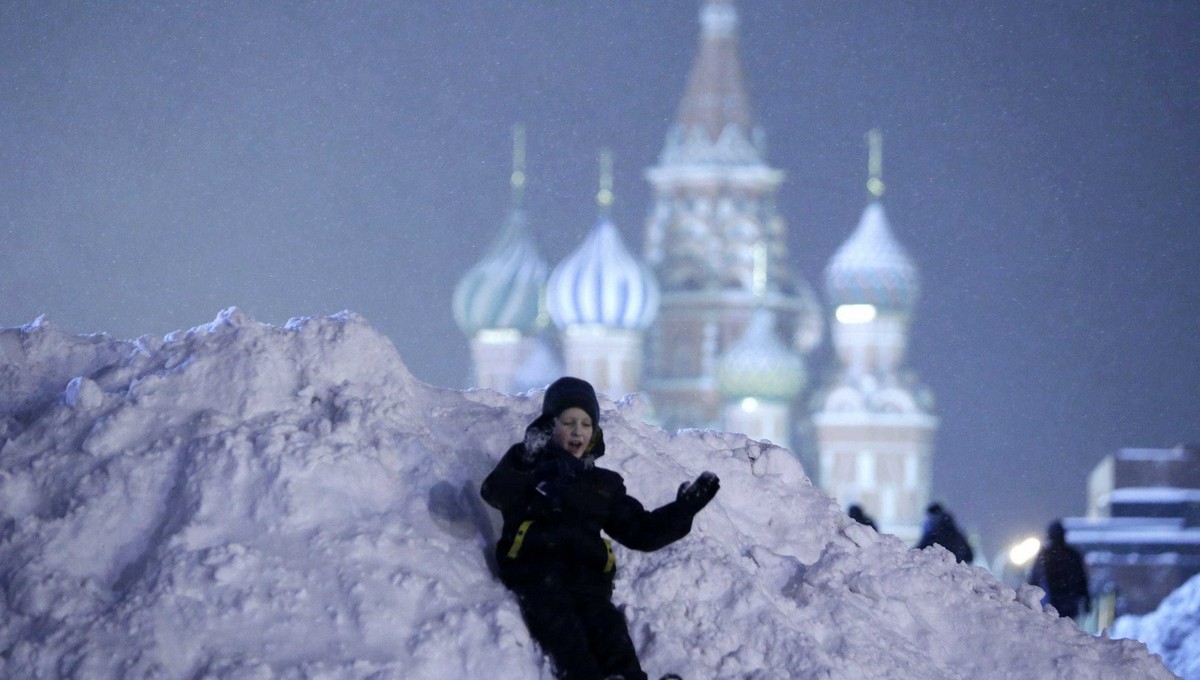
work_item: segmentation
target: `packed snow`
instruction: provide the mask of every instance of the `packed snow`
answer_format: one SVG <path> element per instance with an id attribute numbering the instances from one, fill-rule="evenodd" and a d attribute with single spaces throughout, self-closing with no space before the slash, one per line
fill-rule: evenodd
<path id="1" fill-rule="evenodd" d="M 525 630 L 515 601 L 490 573 L 499 516 L 478 499 L 478 484 L 540 408 L 541 391 L 513 396 L 482 390 L 459 391 L 426 385 L 412 376 L 390 341 L 353 313 L 293 320 L 282 327 L 263 324 L 232 308 L 194 330 L 131 340 L 65 334 L 43 319 L 0 335 L 0 678 L 358 679 L 552 679 L 552 670 Z M 679 483 L 709 469 L 721 476 L 721 491 L 684 540 L 653 554 L 620 550 L 616 594 L 650 677 L 673 671 L 687 679 L 884 678 L 1172 678 L 1141 642 L 1090 636 L 1039 606 L 1040 590 L 1006 588 L 981 568 L 957 564 L 941 547 L 918 551 L 849 520 L 834 501 L 814 487 L 789 451 L 736 434 L 702 430 L 667 432 L 643 421 L 646 404 L 635 396 L 617 402 L 601 399 L 608 454 L 600 463 L 624 474 L 630 492 L 651 508 L 671 500 Z"/>
<path id="2" fill-rule="evenodd" d="M 1161 656 L 1168 668 L 1186 680 L 1200 680 L 1200 575 L 1191 578 L 1162 601 L 1155 611 L 1142 616 L 1127 615 L 1117 618 L 1112 629 L 1112 637 L 1133 638 L 1145 642 L 1150 650 Z"/>

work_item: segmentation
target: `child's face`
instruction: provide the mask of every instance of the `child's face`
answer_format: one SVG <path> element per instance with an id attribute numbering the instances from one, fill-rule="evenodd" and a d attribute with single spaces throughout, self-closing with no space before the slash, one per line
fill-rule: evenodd
<path id="1" fill-rule="evenodd" d="M 552 441 L 557 445 L 570 453 L 579 459 L 587 449 L 592 439 L 594 427 L 590 416 L 582 409 L 573 407 L 565 410 L 555 418 L 552 434 Z"/>

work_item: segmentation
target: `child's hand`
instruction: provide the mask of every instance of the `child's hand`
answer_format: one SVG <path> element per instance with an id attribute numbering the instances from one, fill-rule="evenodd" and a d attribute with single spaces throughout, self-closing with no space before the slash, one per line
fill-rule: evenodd
<path id="1" fill-rule="evenodd" d="M 534 467 L 543 451 L 550 440 L 550 433 L 538 428 L 530 428 L 526 430 L 523 442 L 523 447 L 518 456 L 518 462 L 523 468 L 528 469 Z"/>
<path id="2" fill-rule="evenodd" d="M 694 482 L 681 484 L 677 496 L 677 501 L 684 505 L 694 514 L 698 512 L 709 503 L 718 491 L 720 486 L 719 479 L 714 473 L 705 470 Z"/>

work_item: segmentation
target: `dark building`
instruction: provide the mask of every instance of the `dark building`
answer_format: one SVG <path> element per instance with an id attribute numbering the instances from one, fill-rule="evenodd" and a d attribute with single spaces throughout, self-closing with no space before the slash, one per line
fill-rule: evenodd
<path id="1" fill-rule="evenodd" d="M 1146 614 L 1154 610 L 1165 597 L 1200 571 L 1200 445 L 1181 445 L 1171 449 L 1123 449 L 1103 459 L 1091 473 L 1088 484 L 1088 512 L 1086 517 L 1064 519 L 1068 542 L 1083 553 L 1088 566 L 1093 595 L 1112 604 L 1111 616 Z"/>

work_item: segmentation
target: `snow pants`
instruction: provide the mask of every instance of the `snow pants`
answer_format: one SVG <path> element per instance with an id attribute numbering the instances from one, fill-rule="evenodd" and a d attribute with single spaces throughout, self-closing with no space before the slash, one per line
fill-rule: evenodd
<path id="1" fill-rule="evenodd" d="M 648 680 L 640 665 L 624 616 L 612 603 L 607 589 L 571 589 L 555 579 L 537 582 L 536 587 L 514 587 L 523 616 L 531 635 L 552 659 L 558 680 L 602 680 L 611 675 L 620 675 L 626 680 Z"/>

